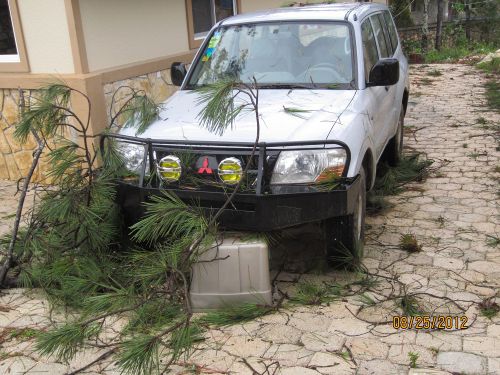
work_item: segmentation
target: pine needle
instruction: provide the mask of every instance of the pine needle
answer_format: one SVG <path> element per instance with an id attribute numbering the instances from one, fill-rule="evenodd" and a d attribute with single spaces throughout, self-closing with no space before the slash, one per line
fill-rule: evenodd
<path id="1" fill-rule="evenodd" d="M 159 373 L 160 365 L 159 355 L 160 345 L 160 339 L 153 335 L 139 334 L 122 343 L 118 357 L 118 366 L 122 369 L 125 374 L 136 375 L 147 375 L 157 373 Z"/>
<path id="2" fill-rule="evenodd" d="M 159 118 L 160 105 L 154 102 L 151 98 L 146 95 L 135 95 L 132 99 L 128 101 L 125 107 L 123 108 L 122 113 L 124 124 L 124 128 L 131 127 L 135 127 L 137 135 L 143 134 L 151 124 Z"/>
<path id="3" fill-rule="evenodd" d="M 83 347 L 85 341 L 98 334 L 100 330 L 100 326 L 96 324 L 92 324 L 85 326 L 79 325 L 77 322 L 72 324 L 67 324 L 57 329 L 42 333 L 37 337 L 36 350 L 43 355 L 54 355 L 58 360 L 66 363 L 73 359 L 78 350 Z"/>
<path id="4" fill-rule="evenodd" d="M 140 242 L 144 242 L 151 244 L 165 237 L 177 238 L 203 232 L 207 223 L 202 213 L 198 210 L 188 205 L 172 193 L 166 192 L 161 196 L 155 196 L 151 197 L 151 202 L 145 204 L 146 208 L 146 216 L 131 227 L 132 238 Z"/>
<path id="5" fill-rule="evenodd" d="M 271 306 L 252 303 L 239 304 L 241 305 L 228 306 L 220 310 L 208 313 L 199 320 L 203 323 L 220 327 L 232 325 L 246 322 L 268 314 L 276 310 Z"/>
<path id="6" fill-rule="evenodd" d="M 227 78 L 210 85 L 203 86 L 193 91 L 199 95 L 197 104 L 202 104 L 203 108 L 198 115 L 201 126 L 216 134 L 222 135 L 228 127 L 232 128 L 236 117 L 249 105 L 241 100 L 237 101 L 236 91 L 240 88 L 241 83 L 232 79 Z"/>
<path id="7" fill-rule="evenodd" d="M 307 118 L 304 114 L 312 112 L 310 110 L 306 110 L 297 108 L 283 106 L 284 112 L 291 115 L 302 119 L 306 119 Z"/>

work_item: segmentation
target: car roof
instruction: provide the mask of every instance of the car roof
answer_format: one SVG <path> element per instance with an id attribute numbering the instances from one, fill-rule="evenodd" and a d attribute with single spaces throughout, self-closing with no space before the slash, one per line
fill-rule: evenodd
<path id="1" fill-rule="evenodd" d="M 275 9 L 271 9 L 238 15 L 223 20 L 220 24 L 225 26 L 250 23 L 254 23 L 276 21 L 313 20 L 346 20 L 346 17 L 357 19 L 362 19 L 367 14 L 377 11 L 389 9 L 385 5 L 372 3 L 338 3 L 334 4 L 329 4 L 311 5 L 292 7 L 286 7 Z"/>

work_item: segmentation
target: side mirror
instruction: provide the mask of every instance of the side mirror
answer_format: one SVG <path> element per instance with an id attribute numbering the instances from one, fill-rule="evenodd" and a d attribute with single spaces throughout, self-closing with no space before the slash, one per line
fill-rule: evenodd
<path id="1" fill-rule="evenodd" d="M 185 64 L 180 62 L 174 62 L 171 66 L 171 80 L 174 86 L 181 86 L 184 79 L 187 73 L 187 70 Z"/>
<path id="2" fill-rule="evenodd" d="M 396 84 L 399 80 L 399 61 L 394 58 L 386 58 L 378 61 L 373 67 L 370 72 L 369 77 L 369 82 L 367 83 L 367 87 L 378 86 L 388 86 Z"/>

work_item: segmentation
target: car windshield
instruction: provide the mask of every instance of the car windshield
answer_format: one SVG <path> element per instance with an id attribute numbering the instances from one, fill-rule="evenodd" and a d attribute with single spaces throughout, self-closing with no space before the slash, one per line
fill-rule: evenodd
<path id="1" fill-rule="evenodd" d="M 245 83 L 253 82 L 254 77 L 260 88 L 318 88 L 345 89 L 354 87 L 353 65 L 350 30 L 347 24 L 331 22 L 309 22 L 287 22 L 238 25 L 220 28 L 214 32 L 200 55 L 187 85 L 188 90 L 211 84 L 223 78 L 230 77 Z"/>

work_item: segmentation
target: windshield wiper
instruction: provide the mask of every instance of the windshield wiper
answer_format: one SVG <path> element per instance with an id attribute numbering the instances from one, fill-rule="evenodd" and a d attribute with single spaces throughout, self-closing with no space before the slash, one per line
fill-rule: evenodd
<path id="1" fill-rule="evenodd" d="M 316 87 L 312 85 L 302 84 L 258 84 L 258 88 L 261 89 L 295 89 L 299 88 L 302 89 L 313 89 Z"/>

